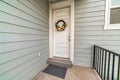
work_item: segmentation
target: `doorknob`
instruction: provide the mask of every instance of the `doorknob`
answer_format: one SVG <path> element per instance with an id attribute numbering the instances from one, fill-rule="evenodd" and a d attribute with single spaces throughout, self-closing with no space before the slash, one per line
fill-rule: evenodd
<path id="1" fill-rule="evenodd" d="M 71 38 L 70 35 L 68 41 L 71 41 Z"/>
<path id="2" fill-rule="evenodd" d="M 68 41 L 71 41 L 71 39 L 68 39 Z"/>

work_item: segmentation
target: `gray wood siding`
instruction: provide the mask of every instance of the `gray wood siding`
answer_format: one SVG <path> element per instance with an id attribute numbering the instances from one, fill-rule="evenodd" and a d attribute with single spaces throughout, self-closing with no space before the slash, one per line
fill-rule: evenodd
<path id="1" fill-rule="evenodd" d="M 49 17 L 48 8 L 48 1 L 46 0 L 0 0 L 0 80 L 30 80 L 39 72 L 43 65 L 45 65 L 48 57 L 49 45 L 49 28 L 48 21 L 49 23 L 48 15 Z M 38 54 L 41 53 L 41 54 L 39 57 Z"/>
<path id="2" fill-rule="evenodd" d="M 119 53 L 120 53 L 120 30 L 104 30 L 105 14 L 104 15 L 105 11 L 105 0 L 75 0 L 75 64 L 77 64 L 83 66 L 91 67 L 92 65 L 92 61 L 93 45 L 95 44 L 97 45 L 113 51 Z"/>

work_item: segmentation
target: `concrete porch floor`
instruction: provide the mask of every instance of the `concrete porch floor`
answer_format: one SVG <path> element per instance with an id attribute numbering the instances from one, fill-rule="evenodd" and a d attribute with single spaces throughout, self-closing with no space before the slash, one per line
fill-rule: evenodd
<path id="1" fill-rule="evenodd" d="M 42 71 L 32 80 L 101 80 L 97 74 L 94 70 L 90 68 L 77 66 L 73 66 L 72 68 L 68 68 L 65 79 L 62 79 L 48 74 L 44 73 Z"/>

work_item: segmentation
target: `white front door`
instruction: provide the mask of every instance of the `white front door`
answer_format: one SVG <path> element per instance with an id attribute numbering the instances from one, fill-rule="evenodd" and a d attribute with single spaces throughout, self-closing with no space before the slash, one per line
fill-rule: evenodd
<path id="1" fill-rule="evenodd" d="M 53 56 L 56 57 L 66 58 L 70 58 L 70 41 L 69 43 L 70 39 L 70 9 L 68 8 L 61 8 L 63 9 L 58 9 L 53 11 L 53 36 L 54 34 L 53 38 L 54 42 L 53 41 L 54 45 L 53 43 L 54 47 L 54 52 Z M 64 31 L 57 31 L 55 24 L 58 23 L 56 22 L 60 20 L 62 20 L 66 23 L 66 27 Z M 63 23 L 58 24 L 60 25 Z"/>

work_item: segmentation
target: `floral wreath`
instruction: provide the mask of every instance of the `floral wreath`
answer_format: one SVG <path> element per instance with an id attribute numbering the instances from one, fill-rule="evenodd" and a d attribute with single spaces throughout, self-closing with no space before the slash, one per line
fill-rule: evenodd
<path id="1" fill-rule="evenodd" d="M 55 24 L 55 26 L 58 32 L 59 31 L 64 31 L 66 27 L 66 24 L 64 20 L 60 20 L 56 22 L 58 23 Z M 63 23 L 61 27 L 59 24 L 59 23 L 63 22 L 61 23 Z"/>

